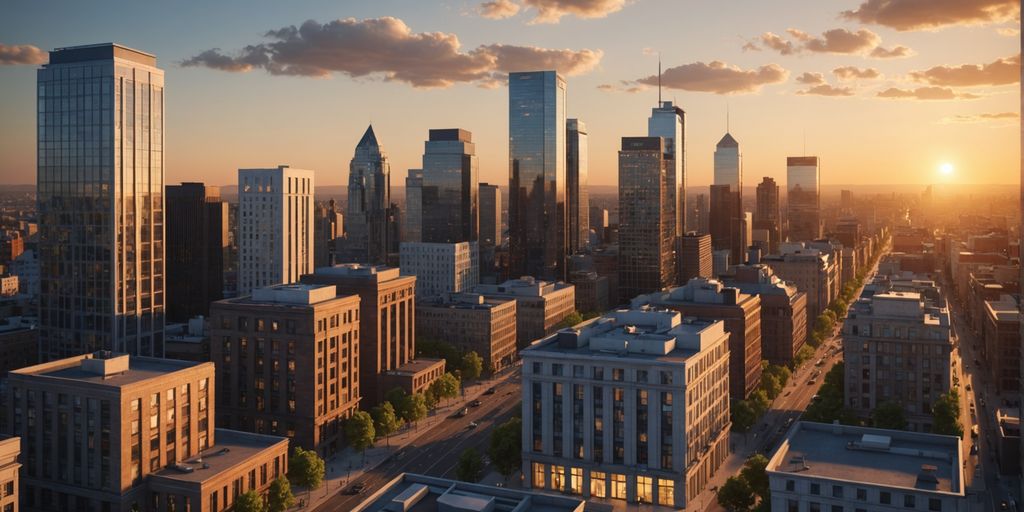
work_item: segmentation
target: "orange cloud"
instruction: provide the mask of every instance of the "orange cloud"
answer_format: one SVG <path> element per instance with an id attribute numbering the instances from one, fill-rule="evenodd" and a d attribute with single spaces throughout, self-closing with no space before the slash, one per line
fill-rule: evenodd
<path id="1" fill-rule="evenodd" d="M 1019 7 L 1018 0 L 866 0 L 856 9 L 842 12 L 841 17 L 846 19 L 868 24 L 875 24 L 889 27 L 900 31 L 937 29 L 952 25 L 971 24 L 976 25 L 1016 20 L 1019 16 Z"/>
<path id="2" fill-rule="evenodd" d="M 942 121 L 943 124 L 961 123 L 977 123 L 1016 120 L 1020 118 L 1019 112 L 1011 112 L 986 113 L 959 115 L 944 118 Z"/>
<path id="3" fill-rule="evenodd" d="M 826 83 L 825 84 L 817 85 L 804 90 L 797 91 L 797 95 L 814 95 L 840 97 L 853 96 L 854 94 L 853 90 L 847 87 L 836 87 Z"/>
<path id="4" fill-rule="evenodd" d="M 877 97 L 891 99 L 939 100 L 968 99 L 976 99 L 981 97 L 971 93 L 959 93 L 950 88 L 944 87 L 921 87 L 914 89 L 903 89 L 892 87 L 877 93 Z"/>
<path id="5" fill-rule="evenodd" d="M 757 37 L 756 41 L 749 41 L 743 46 L 743 50 L 760 50 L 764 48 L 773 50 L 782 55 L 790 55 L 802 53 L 820 53 L 866 55 L 877 58 L 893 58 L 913 55 L 912 49 L 900 45 L 890 48 L 881 47 L 881 37 L 867 28 L 854 31 L 843 28 L 830 29 L 817 36 L 792 28 L 786 31 L 791 39 L 772 32 L 766 32 Z"/>
<path id="6" fill-rule="evenodd" d="M 723 94 L 753 93 L 759 91 L 763 86 L 785 82 L 788 78 L 789 72 L 780 66 L 774 63 L 747 70 L 719 61 L 713 61 L 708 63 L 696 62 L 666 69 L 662 74 L 661 82 L 664 87 L 682 90 Z M 658 85 L 658 78 L 655 74 L 648 77 L 637 80 L 638 83 L 649 85 Z"/>
<path id="7" fill-rule="evenodd" d="M 32 45 L 7 45 L 0 42 L 0 65 L 38 65 L 48 63 L 48 53 Z"/>
<path id="8" fill-rule="evenodd" d="M 480 4 L 478 11 L 482 17 L 493 19 L 502 19 L 514 16 L 520 11 L 520 6 L 510 0 L 494 0 Z"/>
<path id="9" fill-rule="evenodd" d="M 881 73 L 876 68 L 860 68 L 853 66 L 845 66 L 841 67 L 838 67 L 832 70 L 833 74 L 840 80 L 867 79 L 872 79 L 880 77 Z"/>
<path id="10" fill-rule="evenodd" d="M 911 78 L 917 81 L 939 86 L 951 86 L 955 87 L 988 85 L 993 86 L 1012 84 L 1020 82 L 1021 64 L 1021 56 L 1019 54 L 1005 58 L 1001 58 L 989 63 L 980 65 L 972 64 L 964 64 L 956 67 L 948 66 L 936 66 L 924 71 L 915 71 L 910 74 Z"/>

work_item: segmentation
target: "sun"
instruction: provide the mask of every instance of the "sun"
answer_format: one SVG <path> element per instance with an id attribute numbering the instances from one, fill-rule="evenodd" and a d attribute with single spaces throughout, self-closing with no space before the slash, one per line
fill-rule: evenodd
<path id="1" fill-rule="evenodd" d="M 940 164 L 939 169 L 940 173 L 945 176 L 951 176 L 954 172 L 954 167 L 952 163 L 947 162 Z"/>

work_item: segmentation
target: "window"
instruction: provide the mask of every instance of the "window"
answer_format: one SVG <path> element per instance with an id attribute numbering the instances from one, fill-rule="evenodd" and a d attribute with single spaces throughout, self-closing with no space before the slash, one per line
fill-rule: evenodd
<path id="1" fill-rule="evenodd" d="M 606 481 L 606 474 L 603 472 L 591 471 L 590 480 L 590 494 L 592 497 L 603 498 L 607 498 Z"/>
<path id="2" fill-rule="evenodd" d="M 570 468 L 570 493 L 578 495 L 582 494 L 582 476 L 583 470 L 580 468 Z"/>
<path id="3" fill-rule="evenodd" d="M 545 489 L 545 465 L 540 463 L 535 462 L 532 466 L 533 472 L 533 488 L 541 489 Z"/>
<path id="4" fill-rule="evenodd" d="M 860 501 L 866 501 L 867 499 L 867 490 L 862 488 L 858 488 L 856 491 L 856 499 Z"/>
<path id="5" fill-rule="evenodd" d="M 565 477 L 564 466 L 552 465 L 551 468 L 551 489 L 563 492 L 565 491 Z"/>
<path id="6" fill-rule="evenodd" d="M 942 508 L 942 503 L 940 499 L 936 498 L 929 498 L 929 502 L 928 509 L 930 511 L 941 512 Z"/>
<path id="7" fill-rule="evenodd" d="M 799 512 L 799 502 L 795 500 L 791 499 L 790 499 L 788 500 L 787 501 L 787 512 Z"/>
<path id="8" fill-rule="evenodd" d="M 791 480 L 786 480 L 785 486 L 785 490 L 788 491 L 795 491 L 795 481 Z"/>
<path id="9" fill-rule="evenodd" d="M 891 493 L 886 491 L 881 491 L 879 497 L 879 502 L 882 504 L 891 504 Z"/>
<path id="10" fill-rule="evenodd" d="M 626 476 L 622 474 L 613 474 L 611 476 L 611 498 L 626 499 Z"/>
<path id="11" fill-rule="evenodd" d="M 906 494 L 904 497 L 904 508 L 914 508 L 916 505 L 916 498 L 914 495 Z"/>
<path id="12" fill-rule="evenodd" d="M 815 495 L 820 495 L 821 493 L 820 488 L 820 484 L 818 483 L 811 483 L 810 488 L 810 494 Z"/>
<path id="13" fill-rule="evenodd" d="M 658 504 L 666 506 L 674 506 L 674 483 L 672 480 L 662 479 L 658 478 Z"/>
<path id="14" fill-rule="evenodd" d="M 809 511 L 812 512 L 821 512 L 821 504 L 819 503 L 813 502 L 809 504 Z"/>
<path id="15" fill-rule="evenodd" d="M 620 368 L 616 368 L 612 370 L 612 379 L 616 381 L 622 381 L 624 377 L 624 370 Z"/>
<path id="16" fill-rule="evenodd" d="M 844 512 L 844 509 L 842 505 L 832 505 L 831 508 L 831 512 Z"/>
<path id="17" fill-rule="evenodd" d="M 843 496 L 843 487 L 839 485 L 833 485 L 832 488 L 832 496 L 838 498 L 842 498 Z"/>
<path id="18" fill-rule="evenodd" d="M 652 478 L 648 476 L 637 476 L 637 498 L 640 503 L 653 503 Z"/>

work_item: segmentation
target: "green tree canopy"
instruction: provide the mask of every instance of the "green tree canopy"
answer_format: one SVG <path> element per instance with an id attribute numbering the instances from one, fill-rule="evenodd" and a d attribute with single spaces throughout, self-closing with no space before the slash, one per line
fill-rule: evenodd
<path id="1" fill-rule="evenodd" d="M 522 422 L 520 418 L 513 417 L 495 428 L 492 432 L 488 453 L 496 468 L 506 479 L 522 468 Z"/>
<path id="2" fill-rule="evenodd" d="M 907 420 L 905 414 L 904 407 L 899 403 L 892 401 L 887 401 L 877 406 L 871 413 L 871 418 L 873 426 L 879 428 L 898 430 L 905 430 L 907 426 Z"/>
<path id="3" fill-rule="evenodd" d="M 574 311 L 567 315 L 558 325 L 559 328 L 573 327 L 579 323 L 583 322 L 583 317 L 579 312 L 574 310 Z"/>
<path id="4" fill-rule="evenodd" d="M 325 472 L 325 463 L 313 450 L 304 450 L 302 447 L 296 446 L 289 460 L 289 467 L 288 476 L 295 484 L 310 489 L 316 489 L 321 485 Z"/>
<path id="5" fill-rule="evenodd" d="M 753 492 L 760 497 L 762 502 L 770 502 L 769 491 L 769 480 L 766 472 L 766 468 L 769 461 L 763 454 L 755 454 L 747 459 L 740 473 L 740 477 L 745 480 Z"/>
<path id="6" fill-rule="evenodd" d="M 757 420 L 757 415 L 747 400 L 741 400 L 733 403 L 731 410 L 731 420 L 733 430 L 739 432 L 747 432 Z"/>
<path id="7" fill-rule="evenodd" d="M 271 484 L 269 488 L 268 499 L 268 512 L 283 512 L 295 505 L 295 499 L 291 489 L 290 482 L 283 475 L 276 478 Z"/>
<path id="8" fill-rule="evenodd" d="M 717 503 L 730 512 L 744 512 L 749 511 L 756 501 L 756 497 L 755 493 L 746 480 L 738 476 L 734 476 L 729 478 L 717 491 Z"/>
<path id="9" fill-rule="evenodd" d="M 960 416 L 959 397 L 956 388 L 952 388 L 950 391 L 944 394 L 932 405 L 933 423 L 932 431 L 938 434 L 951 435 L 963 437 L 963 427 L 960 421 Z"/>
<path id="10" fill-rule="evenodd" d="M 426 417 L 428 410 L 426 403 L 426 396 L 422 393 L 417 393 L 410 395 L 405 395 L 397 408 L 396 406 L 396 411 L 401 418 L 407 422 L 411 423 L 415 423 Z"/>
<path id="11" fill-rule="evenodd" d="M 767 392 L 763 389 L 757 389 L 752 393 L 748 399 L 752 408 L 755 412 L 755 416 L 759 417 L 771 407 L 771 400 L 768 396 Z"/>
<path id="12" fill-rule="evenodd" d="M 468 351 L 462 358 L 460 368 L 462 376 L 465 380 L 472 381 L 477 379 L 481 376 L 483 369 L 483 359 L 474 351 Z"/>
<path id="13" fill-rule="evenodd" d="M 366 411 L 356 411 L 344 424 L 346 438 L 349 444 L 356 450 L 363 451 L 372 445 L 376 435 L 373 418 Z"/>
<path id="14" fill-rule="evenodd" d="M 482 476 L 484 466 L 482 457 L 476 449 L 471 447 L 462 452 L 456 464 L 456 477 L 460 480 L 470 482 L 477 482 Z"/>
<path id="15" fill-rule="evenodd" d="M 266 507 L 260 494 L 253 490 L 251 490 L 241 494 L 236 498 L 232 509 L 236 512 L 265 512 Z"/>
<path id="16" fill-rule="evenodd" d="M 401 427 L 401 422 L 396 413 L 393 405 L 389 402 L 385 401 L 373 408 L 371 414 L 373 418 L 374 430 L 377 435 L 387 438 Z"/>
<path id="17" fill-rule="evenodd" d="M 400 387 L 396 387 L 386 392 L 384 397 L 385 401 L 390 402 L 395 409 L 397 411 L 406 394 L 405 390 Z"/>

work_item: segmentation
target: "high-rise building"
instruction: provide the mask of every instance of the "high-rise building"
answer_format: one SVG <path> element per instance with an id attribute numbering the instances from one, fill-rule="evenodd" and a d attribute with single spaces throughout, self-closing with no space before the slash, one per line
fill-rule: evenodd
<path id="1" fill-rule="evenodd" d="M 371 125 L 367 129 L 357 145 L 353 157 L 350 162 L 346 219 L 346 236 L 339 248 L 339 261 L 345 263 L 358 263 L 381 264 L 386 263 L 389 250 L 389 236 L 392 231 L 390 224 L 391 209 L 390 186 L 390 167 L 388 159 L 377 139 Z"/>
<path id="2" fill-rule="evenodd" d="M 714 250 L 730 250 L 730 262 L 741 262 L 745 252 L 743 236 L 742 170 L 741 155 L 738 142 L 727 132 L 716 146 L 714 157 L 714 180 L 711 188 L 709 224 Z"/>
<path id="3" fill-rule="evenodd" d="M 844 189 L 845 190 L 841 190 L 840 209 L 840 213 L 847 214 L 852 214 L 854 204 L 853 195 L 852 191 Z M 930 192 L 931 188 L 929 185 L 928 191 Z"/>
<path id="4" fill-rule="evenodd" d="M 813 329 L 816 317 L 824 311 L 835 296 L 837 296 L 841 287 L 839 262 L 829 254 L 820 250 L 807 248 L 800 244 L 781 244 L 782 254 L 765 256 L 760 260 L 769 266 L 781 279 L 794 283 L 800 291 L 807 293 L 808 328 Z"/>
<path id="5" fill-rule="evenodd" d="M 311 272 L 314 267 L 314 172 L 281 165 L 276 168 L 258 169 L 239 169 L 238 189 L 239 205 L 238 221 L 239 271 L 238 296 L 245 296 L 254 288 L 297 282 L 301 275 Z"/>
<path id="6" fill-rule="evenodd" d="M 532 276 L 543 279 L 564 279 L 568 223 L 566 213 L 566 81 L 555 71 L 509 73 L 509 203 L 510 270 L 513 276 Z"/>
<path id="7" fill-rule="evenodd" d="M 478 213 L 478 164 L 471 132 L 461 129 L 431 129 L 422 159 L 423 168 L 422 189 L 422 241 L 428 243 L 440 243 L 477 242 L 479 234 Z"/>
<path id="8" fill-rule="evenodd" d="M 722 277 L 724 284 L 738 289 L 743 293 L 759 296 L 761 303 L 761 349 L 763 358 L 776 365 L 787 365 L 791 363 L 807 340 L 807 294 L 798 290 L 795 284 L 786 282 L 775 276 L 771 268 L 754 260 L 747 264 L 735 266 L 730 273 Z"/>
<path id="9" fill-rule="evenodd" d="M 684 320 L 679 312 L 643 308 L 618 310 L 571 329 L 564 329 L 520 351 L 522 364 L 523 487 L 595 498 L 624 500 L 631 503 L 650 503 L 678 509 L 688 508 L 729 455 L 729 337 L 721 321 Z"/>
<path id="10" fill-rule="evenodd" d="M 485 296 L 485 300 L 517 300 L 516 328 L 518 348 L 522 348 L 537 340 L 554 332 L 560 323 L 575 310 L 575 289 L 573 285 L 562 282 L 551 282 L 539 281 L 532 277 L 526 276 L 499 284 L 482 284 L 473 288 L 470 292 Z"/>
<path id="11" fill-rule="evenodd" d="M 764 248 L 768 253 L 777 254 L 781 238 L 781 223 L 779 193 L 779 187 L 772 177 L 764 177 L 762 181 L 756 188 L 756 205 L 753 218 L 753 229 L 758 230 L 765 230 L 768 238 L 768 247 Z"/>
<path id="12" fill-rule="evenodd" d="M 715 279 L 695 278 L 684 285 L 665 292 L 659 292 L 635 298 L 630 305 L 635 309 L 647 306 L 676 310 L 685 317 L 692 317 L 705 320 L 724 320 L 725 330 L 730 334 L 729 347 L 730 360 L 729 367 L 729 389 L 733 399 L 744 399 L 757 388 L 762 374 L 761 329 L 761 302 L 758 296 L 742 293 L 737 288 L 725 287 Z"/>
<path id="13" fill-rule="evenodd" d="M 788 240 L 796 242 L 811 241 L 822 237 L 822 223 L 820 207 L 820 173 L 818 156 L 805 157 L 787 157 L 787 214 L 789 226 L 788 233 Z"/>
<path id="14" fill-rule="evenodd" d="M 591 206 L 589 212 L 589 225 L 594 231 L 599 244 L 603 244 L 607 243 L 608 239 L 609 217 L 607 209 L 597 206 Z"/>
<path id="15" fill-rule="evenodd" d="M 360 358 L 359 319 L 360 298 L 355 295 L 336 295 L 335 286 L 289 284 L 254 289 L 251 296 L 219 301 L 211 305 L 211 359 L 217 366 L 218 412 L 216 420 L 219 426 L 263 434 L 288 435 L 297 445 L 326 457 L 342 449 L 343 432 L 342 423 L 358 408 L 360 397 L 357 363 Z"/>
<path id="16" fill-rule="evenodd" d="M 416 304 L 416 327 L 418 335 L 435 340 L 442 340 L 463 352 L 475 351 L 482 359 L 484 372 L 490 375 L 515 363 L 517 351 L 516 332 L 517 302 L 510 298 L 488 300 L 482 295 L 471 293 L 451 294 L 418 300 Z"/>
<path id="17" fill-rule="evenodd" d="M 690 213 L 687 218 L 689 219 L 687 231 L 693 231 L 702 234 L 710 234 L 710 218 L 709 195 L 701 193 L 694 197 L 693 205 Z"/>
<path id="18" fill-rule="evenodd" d="M 337 209 L 335 201 L 332 197 L 326 204 L 318 203 L 315 208 L 314 245 L 314 266 L 317 267 L 334 265 L 336 258 L 336 240 L 344 233 L 344 216 Z"/>
<path id="19" fill-rule="evenodd" d="M 665 141 L 662 137 L 624 137 L 619 155 L 619 282 L 620 300 L 627 302 L 637 295 L 663 290 L 676 284 L 675 235 L 673 197 L 670 193 L 670 174 L 674 160 L 667 157 Z"/>
<path id="20" fill-rule="evenodd" d="M 435 297 L 440 295 L 463 292 L 480 283 L 480 275 L 477 242 L 443 243 L 422 243 L 402 243 L 400 250 L 400 267 L 401 275 L 416 276 L 416 295 L 421 298 Z"/>
<path id="21" fill-rule="evenodd" d="M 54 49 L 37 73 L 37 192 L 39 227 L 40 311 L 40 353 L 43 359 L 53 359 L 105 349 L 150 356 L 162 356 L 165 303 L 164 284 L 164 74 L 153 55 L 111 43 Z"/>
<path id="22" fill-rule="evenodd" d="M 568 119 L 566 126 L 567 131 L 566 200 L 566 214 L 568 218 L 567 244 L 569 253 L 579 252 L 587 246 L 589 241 L 589 212 L 588 175 L 589 157 L 588 134 L 585 124 L 577 119 Z"/>
<path id="23" fill-rule="evenodd" d="M 479 238 L 481 247 L 487 246 L 494 247 L 502 245 L 502 199 L 500 187 L 486 183 L 480 183 L 479 190 L 480 213 L 479 218 L 480 223 Z"/>
<path id="24" fill-rule="evenodd" d="M 845 366 L 846 406 L 865 419 L 880 405 L 893 401 L 903 407 L 908 430 L 930 432 L 934 424 L 930 406 L 951 389 L 953 382 L 953 342 L 951 338 L 950 315 L 944 299 L 933 301 L 927 299 L 925 294 L 915 292 L 881 291 L 869 298 L 853 303 L 843 326 L 843 351 Z M 913 379 L 904 378 L 909 372 L 918 376 Z"/>
<path id="25" fill-rule="evenodd" d="M 166 309 L 168 322 L 185 322 L 193 316 L 208 316 L 210 303 L 222 299 L 224 284 L 224 258 L 228 244 L 228 204 L 221 200 L 219 187 L 205 185 L 201 183 L 183 183 L 179 185 L 166 187 L 166 259 L 167 275 L 166 288 L 167 304 Z"/>
<path id="26" fill-rule="evenodd" d="M 696 277 L 713 278 L 713 261 L 711 236 L 707 234 L 699 234 L 692 232 L 683 236 L 681 240 L 679 282 L 683 284 Z"/>
<path id="27" fill-rule="evenodd" d="M 674 225 L 674 237 L 679 238 L 685 233 L 686 217 L 686 171 L 685 148 L 685 112 L 671 101 L 660 101 L 660 106 L 652 108 L 651 115 L 648 119 L 648 137 L 662 137 L 665 142 L 666 155 L 670 157 L 672 162 L 668 173 L 669 177 L 668 191 L 672 210 L 672 221 Z"/>
<path id="28" fill-rule="evenodd" d="M 405 190 L 406 198 L 402 242 L 422 242 L 422 201 L 423 169 L 409 169 L 405 183 Z"/>
<path id="29" fill-rule="evenodd" d="M 21 500 L 28 510 L 99 510 L 119 512 L 146 510 L 230 510 L 243 489 L 265 494 L 274 479 L 287 473 L 288 438 L 214 428 L 215 404 L 214 364 L 132 356 L 101 351 L 32 366 L 11 372 L 6 387 L 6 430 L 21 438 L 24 465 L 21 469 Z M 49 423 L 36 418 L 54 418 Z"/>

